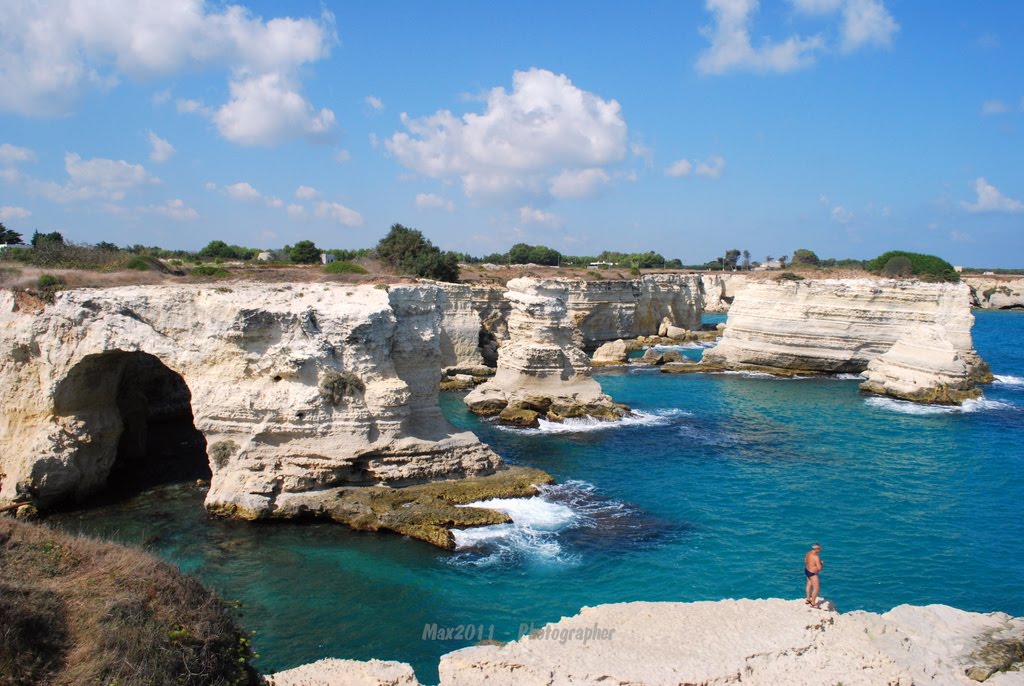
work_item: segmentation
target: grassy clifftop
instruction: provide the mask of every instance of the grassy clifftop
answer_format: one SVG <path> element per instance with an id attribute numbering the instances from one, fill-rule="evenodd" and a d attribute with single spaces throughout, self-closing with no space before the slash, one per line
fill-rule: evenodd
<path id="1" fill-rule="evenodd" d="M 245 633 L 238 627 L 228 607 L 193 579 L 147 554 L 118 545 L 69 536 L 49 528 L 0 518 L 0 685 L 43 684 L 155 685 L 166 684 L 258 684 L 259 678 L 249 664 L 251 652 Z"/>

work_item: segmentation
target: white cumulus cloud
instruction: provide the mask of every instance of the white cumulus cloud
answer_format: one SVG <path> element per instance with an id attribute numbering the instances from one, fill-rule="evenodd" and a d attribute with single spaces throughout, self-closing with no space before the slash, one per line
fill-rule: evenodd
<path id="1" fill-rule="evenodd" d="M 788 72 L 811 65 L 815 60 L 815 54 L 825 46 L 824 41 L 819 35 L 806 38 L 791 36 L 783 41 L 759 40 L 756 48 L 753 44 L 750 33 L 751 18 L 758 8 L 758 0 L 706 0 L 706 8 L 713 16 L 713 25 L 702 28 L 701 32 L 709 41 L 710 45 L 698 58 L 697 69 L 704 74 L 720 74 L 737 69 L 761 72 Z"/>
<path id="2" fill-rule="evenodd" d="M 987 182 L 985 178 L 979 176 L 973 184 L 977 199 L 972 203 L 962 201 L 961 206 L 969 212 L 976 213 L 998 212 L 1007 213 L 1015 213 L 1024 212 L 1024 205 L 1021 201 L 1005 196 L 993 185 Z"/>
<path id="3" fill-rule="evenodd" d="M 261 193 L 255 189 L 252 185 L 247 182 L 238 182 L 224 187 L 225 194 L 235 199 L 242 200 L 257 200 L 263 197 Z"/>
<path id="4" fill-rule="evenodd" d="M 326 110 L 315 111 L 299 94 L 298 77 L 300 66 L 326 58 L 336 40 L 333 16 L 325 10 L 320 18 L 274 18 L 265 20 L 241 5 L 188 0 L 167 3 L 135 0 L 56 0 L 38 3 L 7 3 L 0 29 L 0 89 L 4 94 L 0 108 L 26 115 L 66 115 L 84 93 L 111 90 L 123 79 L 139 80 L 161 78 L 194 71 L 217 70 L 231 75 L 231 100 L 220 108 L 209 108 L 195 100 L 178 100 L 178 110 L 207 114 L 216 109 L 216 126 L 226 138 L 248 145 L 277 143 L 284 137 L 278 122 L 300 123 L 294 135 L 319 134 L 319 128 L 333 125 L 333 114 Z M 248 127 L 240 118 L 252 116 L 256 122 Z M 285 107 L 284 116 L 274 118 L 276 109 Z"/>
<path id="5" fill-rule="evenodd" d="M 305 209 L 302 205 L 294 204 L 289 204 L 286 209 L 288 215 L 294 218 L 297 218 L 305 216 Z"/>
<path id="6" fill-rule="evenodd" d="M 381 99 L 373 95 L 369 95 L 364 98 L 364 103 L 374 110 L 380 110 L 384 108 L 384 105 Z"/>
<path id="7" fill-rule="evenodd" d="M 454 210 L 454 203 L 450 200 L 434 194 L 424 193 L 418 193 L 415 198 L 415 203 L 416 207 L 423 209 L 439 208 L 450 212 Z"/>
<path id="8" fill-rule="evenodd" d="M 697 70 L 705 74 L 722 74 L 736 69 L 764 73 L 784 73 L 807 67 L 815 63 L 819 55 L 833 49 L 822 33 L 806 36 L 794 34 L 778 41 L 763 36 L 755 40 L 751 35 L 751 27 L 759 6 L 759 0 L 706 0 L 706 9 L 712 14 L 712 24 L 702 28 L 701 32 L 709 42 L 709 47 L 698 57 Z M 820 16 L 839 23 L 839 50 L 847 54 L 867 45 L 889 46 L 899 26 L 881 0 L 789 0 L 793 8 L 798 13 Z"/>
<path id="9" fill-rule="evenodd" d="M 320 194 L 316 188 L 304 185 L 297 186 L 295 193 L 295 197 L 307 200 L 317 198 Z"/>
<path id="10" fill-rule="evenodd" d="M 665 171 L 666 175 L 673 177 L 683 177 L 687 176 L 691 173 L 693 166 L 689 160 L 685 159 L 681 159 L 672 163 Z"/>
<path id="11" fill-rule="evenodd" d="M 669 176 L 678 178 L 682 177 L 686 177 L 693 173 L 699 176 L 715 179 L 719 178 L 724 171 L 726 164 L 725 159 L 719 155 L 712 155 L 702 161 L 698 160 L 679 159 L 665 169 L 665 174 Z"/>
<path id="12" fill-rule="evenodd" d="M 125 198 L 128 193 L 143 186 L 160 183 L 160 179 L 152 175 L 141 165 L 125 161 L 102 158 L 82 159 L 77 153 L 66 153 L 64 159 L 68 180 L 64 183 L 30 180 L 28 186 L 30 191 L 54 201 L 63 203 L 96 199 L 111 201 L 119 201 Z"/>
<path id="13" fill-rule="evenodd" d="M 329 140 L 335 121 L 334 112 L 328 109 L 316 110 L 297 90 L 290 80 L 280 73 L 269 73 L 233 80 L 230 86 L 230 99 L 211 116 L 218 130 L 224 138 L 244 146 L 274 146 L 300 134 L 312 140 Z"/>
<path id="14" fill-rule="evenodd" d="M 525 224 L 539 224 L 553 227 L 557 227 L 561 225 L 561 219 L 557 214 L 545 211 L 528 206 L 524 206 L 519 208 L 520 221 Z"/>
<path id="15" fill-rule="evenodd" d="M 172 199 L 161 205 L 142 208 L 144 212 L 159 214 L 180 221 L 190 221 L 199 218 L 199 213 L 194 209 L 187 206 L 183 200 L 179 199 Z"/>
<path id="16" fill-rule="evenodd" d="M 716 179 L 720 177 L 725 169 L 726 163 L 725 159 L 718 155 L 712 155 L 704 161 L 697 163 L 695 171 L 696 175 Z"/>
<path id="17" fill-rule="evenodd" d="M 30 149 L 5 143 L 0 145 L 0 164 L 8 165 L 12 166 L 24 162 L 36 160 L 35 152 Z"/>
<path id="18" fill-rule="evenodd" d="M 851 222 L 854 217 L 853 213 L 842 205 L 838 205 L 833 208 L 830 213 L 832 221 L 841 224 L 847 224 Z"/>
<path id="19" fill-rule="evenodd" d="M 316 204 L 315 211 L 316 216 L 333 220 L 345 226 L 354 227 L 363 225 L 363 218 L 360 213 L 345 206 L 339 203 L 333 202 L 322 201 Z"/>
<path id="20" fill-rule="evenodd" d="M 513 90 L 495 86 L 486 95 L 484 112 L 471 112 L 459 117 L 446 109 L 425 117 L 413 118 L 403 113 L 401 119 L 406 130 L 394 133 L 386 142 L 387 150 L 405 167 L 428 177 L 458 179 L 468 197 L 498 199 L 521 194 L 544 194 L 546 188 L 564 188 L 572 183 L 567 179 L 559 180 L 563 174 L 595 177 L 608 174 L 601 167 L 623 160 L 627 153 L 627 127 L 619 103 L 580 89 L 567 76 L 536 68 L 513 73 Z"/>
<path id="21" fill-rule="evenodd" d="M 552 196 L 559 198 L 578 198 L 592 195 L 609 182 L 610 178 L 607 172 L 602 168 L 588 168 L 575 170 L 565 170 L 549 180 L 549 190 Z"/>
<path id="22" fill-rule="evenodd" d="M 163 139 L 151 131 L 148 131 L 148 138 L 151 146 L 150 159 L 157 163 L 161 163 L 166 161 L 175 154 L 176 150 L 167 140 Z"/>
<path id="23" fill-rule="evenodd" d="M 899 30 L 899 26 L 880 0 L 846 0 L 842 8 L 843 20 L 841 34 L 841 48 L 847 53 L 866 45 L 889 46 L 895 33 Z"/>
<path id="24" fill-rule="evenodd" d="M 0 206 L 0 220 L 5 221 L 9 221 L 15 219 L 23 219 L 31 216 L 32 212 L 26 208 L 15 206 Z"/>

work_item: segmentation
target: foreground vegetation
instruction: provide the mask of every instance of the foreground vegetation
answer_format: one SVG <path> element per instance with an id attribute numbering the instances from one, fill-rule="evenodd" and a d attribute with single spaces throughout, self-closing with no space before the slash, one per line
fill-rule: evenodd
<path id="1" fill-rule="evenodd" d="M 240 629 L 227 606 L 202 587 L 197 580 L 144 553 L 121 546 L 67 535 L 46 527 L 0 517 L 0 684 L 135 684 L 244 685 L 261 683 L 250 663 L 253 656 L 247 635 Z"/>

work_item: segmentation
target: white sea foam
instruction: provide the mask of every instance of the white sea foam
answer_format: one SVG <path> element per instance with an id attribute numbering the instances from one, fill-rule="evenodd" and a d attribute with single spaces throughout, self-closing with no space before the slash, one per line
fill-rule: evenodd
<path id="1" fill-rule="evenodd" d="M 543 489 L 541 495 L 528 498 L 495 499 L 473 502 L 462 506 L 482 507 L 502 512 L 512 519 L 511 523 L 464 529 L 452 529 L 457 551 L 468 555 L 454 558 L 456 563 L 485 566 L 525 557 L 545 561 L 572 561 L 563 554 L 562 547 L 557 538 L 557 533 L 575 524 L 581 517 L 569 506 L 549 499 Z"/>
<path id="2" fill-rule="evenodd" d="M 565 553 L 559 538 L 560 534 L 570 529 L 601 526 L 601 522 L 617 521 L 633 512 L 625 503 L 596 496 L 594 485 L 586 482 L 571 480 L 562 484 L 539 486 L 540 495 L 528 498 L 492 499 L 462 505 L 484 507 L 504 512 L 512 519 L 511 523 L 458 530 L 453 530 L 456 546 L 456 555 L 451 558 L 451 564 L 481 566 L 515 562 L 526 559 L 546 563 L 572 564 L 578 559 L 573 555 Z"/>
<path id="3" fill-rule="evenodd" d="M 656 351 L 661 352 L 673 350 L 677 351 L 690 350 L 699 350 L 705 348 L 700 343 L 694 342 L 686 342 L 686 343 L 667 345 L 657 344 L 651 347 Z"/>
<path id="4" fill-rule="evenodd" d="M 983 398 L 975 400 L 966 400 L 960 405 L 931 405 L 915 403 L 907 401 L 880 397 L 871 397 L 864 401 L 870 406 L 888 411 L 911 415 L 942 415 L 968 413 L 973 413 L 983 411 L 1002 410 L 1014 408 L 1010 404 Z"/>
<path id="5" fill-rule="evenodd" d="M 1011 386 L 1024 386 L 1024 377 L 1009 375 L 995 375 L 995 383 Z"/>
<path id="6" fill-rule="evenodd" d="M 740 376 L 748 378 L 782 378 L 772 374 L 756 371 L 732 370 L 723 371 L 713 372 L 713 373 L 720 375 Z"/>
<path id="7" fill-rule="evenodd" d="M 516 427 L 498 424 L 497 428 L 510 432 L 552 434 L 568 434 L 610 430 L 620 428 L 638 426 L 652 426 L 668 424 L 674 417 L 690 415 L 690 413 L 677 409 L 668 409 L 653 412 L 635 411 L 618 421 L 603 421 L 590 417 L 572 418 L 559 422 L 550 421 L 545 419 L 539 419 L 539 426 L 533 429 Z"/>

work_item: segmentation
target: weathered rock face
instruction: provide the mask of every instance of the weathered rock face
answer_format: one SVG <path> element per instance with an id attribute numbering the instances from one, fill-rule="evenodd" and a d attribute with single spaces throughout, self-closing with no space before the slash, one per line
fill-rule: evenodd
<path id="1" fill-rule="evenodd" d="M 948 339 L 944 329 L 936 325 L 920 325 L 909 330 L 889 350 L 870 362 L 864 375 L 867 379 L 861 386 L 862 390 L 912 401 L 939 404 L 957 404 L 980 396 L 971 367 Z"/>
<path id="2" fill-rule="evenodd" d="M 438 372 L 442 361 L 440 326 L 444 293 L 434 286 L 392 286 L 390 290 L 327 284 L 239 285 L 228 287 L 188 286 L 129 287 L 104 290 L 63 292 L 40 314 L 18 311 L 11 292 L 0 292 L 0 472 L 0 499 L 15 500 L 28 496 L 43 505 L 84 497 L 98 490 L 126 463 L 154 456 L 150 435 L 195 442 L 196 434 L 166 434 L 167 427 L 193 424 L 205 440 L 213 477 L 207 507 L 252 518 L 272 514 L 279 496 L 337 487 L 382 484 L 400 485 L 491 473 L 501 459 L 469 432 L 458 432 L 445 421 L 437 405 Z"/>
<path id="3" fill-rule="evenodd" d="M 581 348 L 582 336 L 568 313 L 569 285 L 567 281 L 520 278 L 509 282 L 506 297 L 513 306 L 508 323 L 510 339 L 502 348 L 495 377 L 466 396 L 465 401 L 472 412 L 487 416 L 497 415 L 504 410 L 525 410 L 542 413 L 555 420 L 589 415 L 602 419 L 618 419 L 626 412 L 613 403 L 591 376 L 590 361 Z"/>
<path id="4" fill-rule="evenodd" d="M 361 661 L 342 659 L 325 659 L 267 676 L 269 686 L 419 686 L 420 682 L 416 678 L 412 668 L 407 664 L 398 662 L 377 660 Z"/>
<path id="5" fill-rule="evenodd" d="M 767 600 L 726 600 L 715 602 L 675 603 L 627 603 L 585 608 L 577 615 L 539 629 L 531 636 L 503 645 L 481 645 L 449 653 L 440 659 L 440 686 L 575 684 L 730 684 L 738 681 L 755 686 L 842 684 L 855 685 L 970 684 L 985 679 L 994 684 L 1020 683 L 1019 672 L 1011 671 L 1024 650 L 1024 619 L 999 613 L 977 614 L 939 605 L 920 607 L 902 605 L 883 615 L 865 612 L 837 613 L 810 608 L 801 601 Z"/>
<path id="6" fill-rule="evenodd" d="M 962 276 L 962 280 L 971 288 L 972 302 L 973 306 L 983 309 L 1024 309 L 1024 279 L 1018 278 L 973 276 Z"/>
<path id="7" fill-rule="evenodd" d="M 512 304 L 504 298 L 505 289 L 494 286 L 441 283 L 436 283 L 444 292 L 443 312 L 441 322 L 441 365 L 445 368 L 473 369 L 482 366 L 496 367 L 498 348 L 508 337 L 507 321 Z"/>
<path id="8" fill-rule="evenodd" d="M 886 352 L 912 328 L 922 325 L 936 326 L 976 376 L 982 379 L 987 369 L 974 350 L 971 335 L 972 319 L 968 288 L 963 284 L 935 284 L 910 281 L 834 280 L 808 281 L 799 282 L 751 281 L 738 294 L 730 310 L 728 322 L 718 345 L 705 353 L 703 366 L 733 369 L 749 368 L 785 372 L 860 373 L 866 369 L 870 361 Z"/>
<path id="9" fill-rule="evenodd" d="M 582 347 L 592 349 L 606 341 L 656 334 L 663 320 L 667 318 L 673 326 L 690 330 L 700 330 L 703 298 L 700 279 L 697 275 L 672 274 L 653 274 L 627 281 L 594 281 L 568 280 L 569 293 L 567 306 L 570 314 L 582 335 Z"/>
<path id="10" fill-rule="evenodd" d="M 745 274 L 726 273 L 705 273 L 700 276 L 702 290 L 704 295 L 702 306 L 704 312 L 715 313 L 727 312 L 735 298 L 737 292 L 746 285 L 748 278 Z"/>

